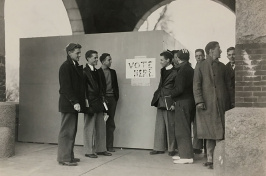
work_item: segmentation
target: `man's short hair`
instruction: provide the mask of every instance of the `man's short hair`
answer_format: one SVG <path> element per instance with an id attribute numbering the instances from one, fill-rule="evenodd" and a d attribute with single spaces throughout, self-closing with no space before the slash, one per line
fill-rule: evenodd
<path id="1" fill-rule="evenodd" d="M 109 56 L 111 55 L 109 53 L 103 53 L 100 57 L 100 62 L 103 63 L 108 55 Z"/>
<path id="2" fill-rule="evenodd" d="M 233 47 L 229 47 L 227 50 L 227 52 L 232 51 L 230 50 L 235 50 L 235 48 Z"/>
<path id="3" fill-rule="evenodd" d="M 83 47 L 79 44 L 73 43 L 69 43 L 66 47 L 66 51 L 68 54 L 69 51 L 72 52 L 76 49 L 78 49 L 76 48 L 80 49 Z"/>
<path id="4" fill-rule="evenodd" d="M 177 56 L 180 60 L 184 61 L 188 61 L 190 57 L 189 51 L 186 49 L 180 49 L 178 53 L 177 52 Z"/>
<path id="5" fill-rule="evenodd" d="M 220 44 L 216 41 L 211 41 L 213 42 L 210 42 L 206 45 L 205 50 L 206 54 L 209 55 L 209 53 L 210 49 L 214 49 L 217 45 L 218 44 Z"/>
<path id="6" fill-rule="evenodd" d="M 171 52 L 168 50 L 163 52 L 159 55 L 162 56 L 166 59 L 167 59 L 171 60 L 169 61 L 172 62 L 173 56 L 172 52 Z"/>
<path id="7" fill-rule="evenodd" d="M 205 53 L 203 49 L 197 49 L 196 48 L 195 53 L 197 52 L 201 52 L 205 57 Z"/>
<path id="8" fill-rule="evenodd" d="M 85 55 L 86 61 L 87 59 L 88 58 L 92 57 L 92 54 L 98 54 L 98 52 L 94 50 L 90 50 L 86 52 Z"/>

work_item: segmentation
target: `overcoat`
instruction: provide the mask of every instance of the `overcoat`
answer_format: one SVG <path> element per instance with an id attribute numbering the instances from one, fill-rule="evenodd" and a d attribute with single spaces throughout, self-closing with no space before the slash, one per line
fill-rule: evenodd
<path id="1" fill-rule="evenodd" d="M 66 61 L 62 64 L 59 70 L 59 82 L 60 86 L 59 93 L 60 94 L 59 101 L 59 112 L 66 113 L 73 113 L 77 112 L 74 108 L 74 104 L 79 103 L 81 107 L 81 112 L 83 112 L 85 108 L 85 91 L 83 81 L 83 66 L 78 65 L 78 62 L 75 62 L 75 66 L 73 60 L 68 56 Z"/>
<path id="2" fill-rule="evenodd" d="M 111 75 L 112 87 L 114 92 L 114 96 L 116 100 L 117 102 L 119 98 L 119 89 L 118 84 L 116 71 L 113 69 L 109 68 L 110 70 Z M 100 78 L 102 86 L 103 95 L 105 96 L 106 92 L 107 85 L 106 84 L 105 76 L 102 68 L 101 68 L 97 71 L 99 71 Z"/>
<path id="3" fill-rule="evenodd" d="M 175 68 L 174 67 L 169 70 L 171 71 L 166 71 L 166 69 L 164 68 L 161 69 L 161 75 L 160 82 L 158 88 L 155 92 L 153 98 L 151 102 L 151 106 L 154 106 L 161 109 L 166 109 L 164 98 L 166 96 L 170 96 L 172 95 L 171 92 L 174 88 L 175 78 L 177 74 L 177 72 Z"/>
<path id="4" fill-rule="evenodd" d="M 206 107 L 206 110 L 196 108 L 196 117 L 197 131 L 197 135 L 199 139 L 213 139 L 215 140 L 224 138 L 225 122 L 225 111 L 229 109 L 230 105 L 230 99 L 234 98 L 230 96 L 231 82 L 229 77 L 226 71 L 225 65 L 217 60 L 213 60 L 210 56 L 207 55 L 207 59 L 197 64 L 194 74 L 193 87 L 194 96 L 196 105 L 200 103 L 205 103 Z"/>

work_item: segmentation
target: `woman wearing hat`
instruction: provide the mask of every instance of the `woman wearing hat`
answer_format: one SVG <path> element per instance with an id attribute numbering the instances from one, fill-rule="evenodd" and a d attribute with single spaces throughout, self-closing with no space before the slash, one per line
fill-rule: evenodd
<path id="1" fill-rule="evenodd" d="M 195 104 L 193 94 L 193 79 L 194 71 L 189 62 L 189 51 L 185 49 L 180 49 L 177 54 L 177 58 L 174 58 L 173 61 L 176 67 L 177 71 L 177 75 L 175 79 L 175 83 L 174 88 L 171 93 L 173 99 L 176 103 L 171 108 L 175 110 L 175 116 L 174 120 L 175 130 L 175 135 L 178 146 L 179 156 L 173 156 L 174 163 L 179 164 L 188 164 L 193 163 L 193 155 L 194 157 L 193 151 L 191 135 L 191 120 L 193 119 L 195 112 Z"/>

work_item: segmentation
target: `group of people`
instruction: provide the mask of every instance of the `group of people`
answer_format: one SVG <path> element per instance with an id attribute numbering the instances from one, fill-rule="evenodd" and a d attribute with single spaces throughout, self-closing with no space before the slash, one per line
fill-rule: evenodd
<path id="1" fill-rule="evenodd" d="M 234 107 L 234 86 L 235 80 L 234 76 L 235 62 L 235 48 L 231 47 L 227 49 L 227 55 L 229 62 L 225 65 L 219 61 L 220 56 L 222 51 L 218 42 L 212 41 L 205 46 L 206 58 L 203 49 L 196 49 L 195 54 L 197 63 L 194 71 L 189 62 L 190 56 L 189 51 L 185 49 L 170 51 L 169 50 L 162 52 L 160 61 L 162 68 L 160 82 L 158 88 L 155 92 L 152 100 L 151 105 L 157 107 L 157 112 L 155 128 L 154 147 L 150 154 L 153 155 L 165 153 L 167 147 L 169 156 L 172 156 L 174 163 L 181 164 L 186 164 L 193 163 L 194 154 L 200 154 L 205 142 L 207 153 L 207 162 L 202 164 L 211 169 L 213 168 L 213 155 L 216 143 L 224 139 L 225 125 L 225 111 Z M 193 143 L 191 136 L 191 126 L 193 126 Z M 179 156 L 174 156 L 177 152 Z"/>
<path id="2" fill-rule="evenodd" d="M 213 154 L 216 142 L 224 139 L 225 123 L 225 111 L 234 107 L 234 88 L 235 48 L 231 47 L 227 49 L 227 56 L 230 61 L 226 66 L 219 61 L 221 50 L 218 42 L 210 42 L 205 46 L 206 57 L 203 49 L 196 49 L 195 54 L 197 63 L 194 71 L 189 61 L 190 57 L 189 51 L 185 49 L 169 51 L 168 50 L 161 53 L 160 63 L 162 67 L 160 81 L 158 88 L 155 92 L 152 100 L 151 105 L 157 107 L 157 111 L 155 128 L 154 147 L 150 154 L 153 155 L 165 153 L 166 147 L 169 155 L 173 157 L 174 163 L 184 164 L 193 163 L 194 153 L 198 155 L 205 146 L 207 153 L 207 161 L 203 164 L 212 170 L 213 166 Z M 116 109 L 117 102 L 119 98 L 119 91 L 116 71 L 110 68 L 112 61 L 111 55 L 107 53 L 103 53 L 99 58 L 102 65 L 99 69 L 94 68 L 98 62 L 98 51 L 90 50 L 85 53 L 85 57 L 87 62 L 84 68 L 78 63 L 81 55 L 81 45 L 73 43 L 69 43 L 66 48 L 67 59 L 61 66 L 59 72 L 60 95 L 59 100 L 59 110 L 61 113 L 61 126 L 58 139 L 58 155 L 57 160 L 59 164 L 67 166 L 76 166 L 80 159 L 74 157 L 73 151 L 77 129 L 78 117 L 78 113 L 84 113 L 84 146 L 85 156 L 91 158 L 98 158 L 98 155 L 111 156 L 111 152 L 115 152 L 113 147 L 115 124 L 114 118 Z M 193 143 L 191 136 L 191 126 L 193 126 Z"/>
<path id="3" fill-rule="evenodd" d="M 78 117 L 78 113 L 84 113 L 84 146 L 85 156 L 91 158 L 98 158 L 98 155 L 111 156 L 111 152 L 115 152 L 113 147 L 115 124 L 114 118 L 116 109 L 117 102 L 119 98 L 119 89 L 118 87 L 116 71 L 110 68 L 112 61 L 111 55 L 107 53 L 103 53 L 99 58 L 102 64 L 100 69 L 95 68 L 98 62 L 98 51 L 90 50 L 86 52 L 85 56 L 87 63 L 84 69 L 78 62 L 81 55 L 81 45 L 73 43 L 71 43 L 66 46 L 67 59 L 61 66 L 59 72 L 60 95 L 59 100 L 59 110 L 61 113 L 61 126 L 58 139 L 58 151 L 57 160 L 60 165 L 71 166 L 76 166 L 80 159 L 74 157 L 74 153 L 73 151 L 77 129 Z"/>

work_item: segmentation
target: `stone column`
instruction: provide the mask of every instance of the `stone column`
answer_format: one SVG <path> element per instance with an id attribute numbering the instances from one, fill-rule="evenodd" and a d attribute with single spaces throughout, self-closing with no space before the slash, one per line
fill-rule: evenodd
<path id="1" fill-rule="evenodd" d="M 5 29 L 4 12 L 4 0 L 0 0 L 0 102 L 5 102 L 6 100 L 6 80 L 5 63 Z"/>
<path id="2" fill-rule="evenodd" d="M 10 157 L 14 155 L 15 153 L 15 131 L 16 111 L 16 105 L 17 104 L 13 103 L 0 102 L 0 146 L 0 158 Z"/>
<path id="3" fill-rule="evenodd" d="M 215 151 L 215 158 L 214 167 L 216 175 L 233 176 L 266 176 L 266 101 L 266 0 L 236 0 L 236 76 L 236 94 L 235 96 L 236 108 L 226 112 L 226 120 L 225 124 L 226 128 L 225 135 L 225 140 L 217 144 L 217 147 Z"/>

